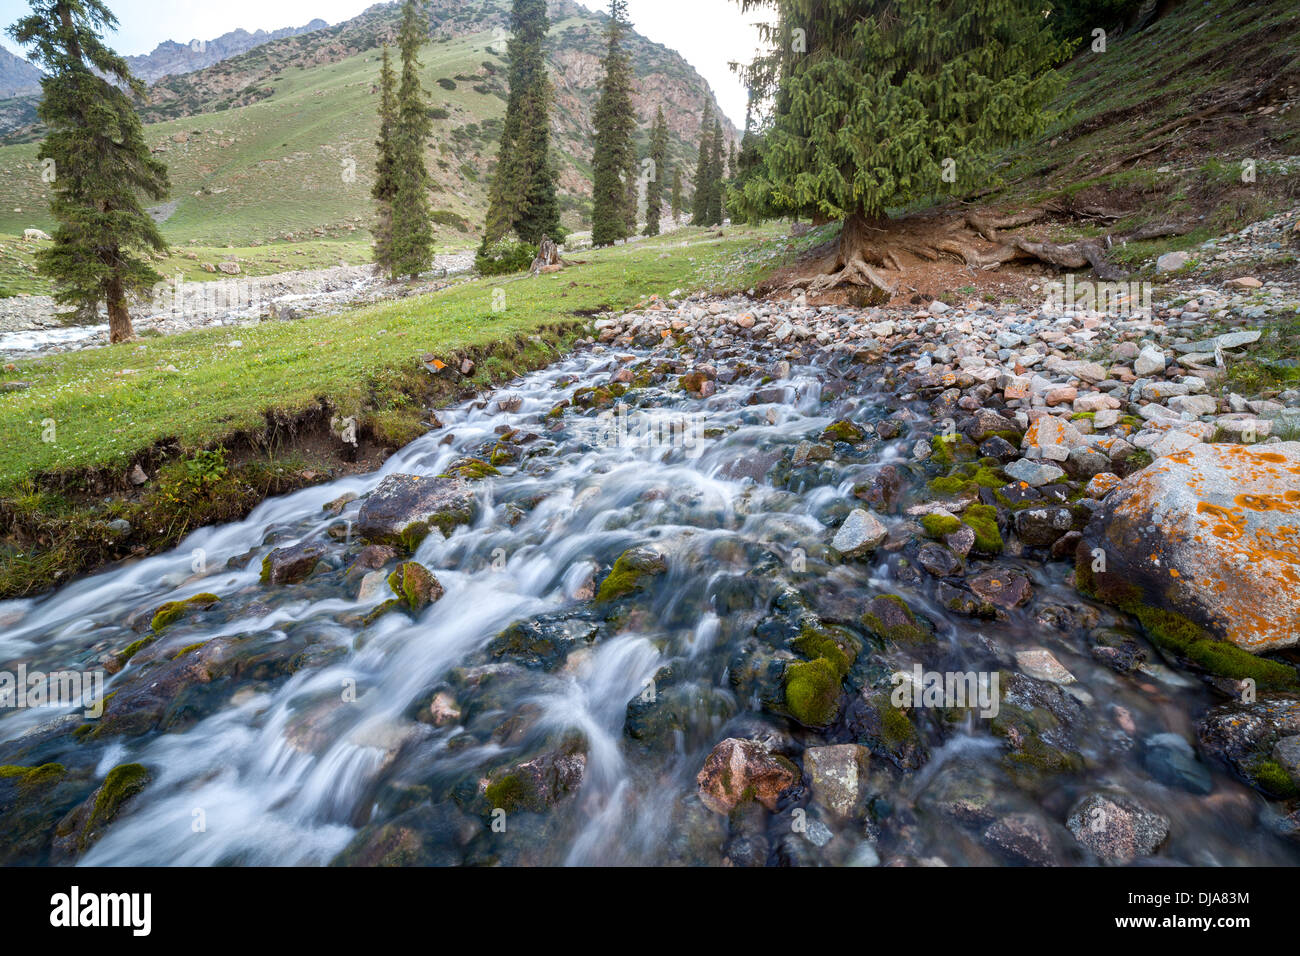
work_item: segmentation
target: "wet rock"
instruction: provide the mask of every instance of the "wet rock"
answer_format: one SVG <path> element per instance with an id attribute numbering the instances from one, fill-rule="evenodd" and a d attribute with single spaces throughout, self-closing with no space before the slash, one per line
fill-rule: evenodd
<path id="1" fill-rule="evenodd" d="M 1212 779 L 1208 768 L 1198 761 L 1194 750 L 1190 743 L 1178 734 L 1162 733 L 1147 738 L 1143 743 L 1142 763 L 1144 767 L 1155 779 L 1168 786 L 1203 795 L 1212 792 Z"/>
<path id="2" fill-rule="evenodd" d="M 54 858 L 64 862 L 73 860 L 83 854 L 103 836 L 104 831 L 120 814 L 128 802 L 147 787 L 152 778 L 148 770 L 139 763 L 118 765 L 110 771 L 101 786 L 79 806 L 62 819 L 55 829 Z"/>
<path id="3" fill-rule="evenodd" d="M 862 623 L 869 631 L 885 640 L 900 644 L 924 643 L 933 639 L 932 631 L 921 622 L 902 599 L 893 595 L 883 595 L 875 598 L 869 603 L 862 617 Z"/>
<path id="4" fill-rule="evenodd" d="M 1300 784 L 1300 735 L 1293 735 L 1278 740 L 1273 749 L 1272 757 L 1286 772 L 1295 783 Z"/>
<path id="5" fill-rule="evenodd" d="M 892 513 L 896 511 L 903 488 L 903 477 L 898 468 L 893 465 L 884 465 L 868 485 L 859 485 L 854 487 L 854 495 L 880 513 Z"/>
<path id="6" fill-rule="evenodd" d="M 579 752 L 566 752 L 558 751 L 545 754 L 493 775 L 484 792 L 489 806 L 510 812 L 520 810 L 534 812 L 541 812 L 556 804 L 566 795 L 576 792 L 583 780 L 586 766 L 586 754 Z"/>
<path id="7" fill-rule="evenodd" d="M 770 811 L 775 811 L 782 792 L 799 783 L 801 775 L 797 767 L 785 758 L 771 753 L 758 741 L 734 738 L 728 738 L 719 743 L 709 755 L 697 776 L 698 793 L 702 802 L 715 813 L 726 814 L 735 808 L 748 793 Z"/>
<path id="8" fill-rule="evenodd" d="M 960 572 L 963 566 L 962 561 L 947 548 L 935 543 L 928 543 L 923 545 L 918 549 L 915 560 L 926 572 L 936 577 L 947 577 L 952 576 Z"/>
<path id="9" fill-rule="evenodd" d="M 1300 558 L 1300 485 L 1300 442 L 1255 446 L 1201 444 L 1162 459 L 1124 481 L 1109 494 L 1087 527 L 1079 554 L 1100 549 L 1106 560 L 1105 570 L 1093 575 L 1097 595 L 1116 604 L 1151 605 L 1208 626 L 1212 633 L 1253 654 L 1294 646 L 1300 639 L 1300 590 L 1295 583 L 1296 565 Z"/>
<path id="10" fill-rule="evenodd" d="M 313 543 L 305 543 L 293 547 L 274 550 L 264 558 L 261 571 L 261 580 L 263 584 L 282 585 L 299 583 L 307 578 L 326 555 L 325 548 Z"/>
<path id="11" fill-rule="evenodd" d="M 809 748 L 804 751 L 803 764 L 810 780 L 814 801 L 836 817 L 845 818 L 855 815 L 859 809 L 859 801 L 863 794 L 863 782 L 870 756 L 867 748 L 854 744 L 841 744 Z"/>
<path id="12" fill-rule="evenodd" d="M 1061 685 L 1069 685 L 1078 681 L 1059 661 L 1050 651 L 1042 648 L 1033 648 L 1016 652 L 1015 656 L 1017 665 L 1021 671 L 1035 679 Z"/>
<path id="13" fill-rule="evenodd" d="M 866 556 L 875 550 L 888 536 L 888 529 L 871 513 L 862 509 L 854 509 L 848 516 L 835 535 L 831 543 L 834 548 L 847 558 L 856 558 Z"/>
<path id="14" fill-rule="evenodd" d="M 1073 528 L 1074 517 L 1070 508 L 1062 506 L 1031 508 L 1017 512 L 1015 518 L 1015 530 L 1017 536 L 1024 545 L 1031 547 L 1049 547 Z"/>
<path id="15" fill-rule="evenodd" d="M 455 478 L 439 477 L 432 478 L 408 475 L 393 475 L 386 478 L 365 499 L 358 515 L 357 531 L 367 543 L 395 545 L 411 551 L 435 528 L 448 537 L 457 526 L 471 523 L 477 514 L 474 494 L 463 481 Z"/>
<path id="16" fill-rule="evenodd" d="M 616 561 L 610 572 L 602 582 L 595 598 L 597 605 L 618 600 L 641 591 L 646 578 L 665 574 L 668 569 L 666 560 L 662 554 L 650 548 L 637 547 L 625 551 Z"/>
<path id="17" fill-rule="evenodd" d="M 1033 593 L 1032 583 L 1024 572 L 1009 567 L 996 567 L 982 571 L 968 580 L 967 585 L 974 594 L 983 601 L 1006 610 L 1014 609 L 1028 603 Z"/>
<path id="18" fill-rule="evenodd" d="M 1169 819 L 1147 808 L 1128 796 L 1118 794 L 1094 793 L 1083 798 L 1072 808 L 1066 825 L 1080 844 L 1104 862 L 1116 864 L 1129 864 L 1140 858 L 1152 856 L 1169 835 Z"/>
<path id="19" fill-rule="evenodd" d="M 1211 708 L 1197 724 L 1197 736 L 1201 751 L 1224 764 L 1238 776 L 1265 794 L 1276 797 L 1294 795 L 1296 785 L 1286 768 L 1273 757 L 1279 741 L 1300 735 L 1300 699 L 1289 696 L 1267 696 L 1250 703 L 1236 701 Z"/>
<path id="20" fill-rule="evenodd" d="M 406 867 L 454 866 L 462 864 L 462 850 L 481 830 L 482 824 L 467 815 L 449 802 L 414 807 L 385 822 L 372 824 L 363 828 L 331 862 L 331 866 L 362 867 Z"/>
<path id="21" fill-rule="evenodd" d="M 1058 853 L 1054 836 L 1049 824 L 1039 816 L 1025 813 L 1005 815 L 983 831 L 983 841 L 1002 857 L 1016 864 L 1032 866 L 1049 866 L 1058 863 Z"/>
<path id="22" fill-rule="evenodd" d="M 593 643 L 599 632 L 598 624 L 579 617 L 567 616 L 564 612 L 515 622 L 489 642 L 488 653 L 494 659 L 507 658 L 527 667 L 552 670 L 562 665 L 573 649 Z"/>
<path id="23" fill-rule="evenodd" d="M 408 611 L 417 614 L 442 597 L 445 592 L 437 578 L 423 566 L 415 562 L 407 562 L 398 566 L 387 579 L 389 586 L 400 604 Z"/>

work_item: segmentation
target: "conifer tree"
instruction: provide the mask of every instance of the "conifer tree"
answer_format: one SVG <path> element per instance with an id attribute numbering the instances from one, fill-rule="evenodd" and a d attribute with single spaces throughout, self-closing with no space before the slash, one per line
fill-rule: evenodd
<path id="1" fill-rule="evenodd" d="M 103 43 L 103 31 L 115 29 L 117 20 L 102 0 L 31 0 L 32 12 L 11 27 L 8 34 L 21 46 L 32 48 L 31 59 L 46 71 L 38 114 L 48 132 L 36 155 L 42 163 L 52 163 L 55 176 L 51 211 L 57 222 L 53 246 L 38 253 L 38 269 L 53 281 L 55 301 L 93 312 L 102 301 L 108 310 L 111 343 L 126 341 L 134 336 L 126 293 L 150 288 L 162 279 L 142 256 L 167 248 L 156 225 L 141 205 L 141 195 L 161 202 L 171 191 L 166 166 L 154 159 L 130 96 L 143 97 L 144 85 L 131 74 L 127 62 Z"/>
<path id="2" fill-rule="evenodd" d="M 683 186 L 682 176 L 680 166 L 674 169 L 671 197 L 672 218 L 675 225 L 679 224 L 684 205 Z"/>
<path id="3" fill-rule="evenodd" d="M 549 29 L 546 0 L 513 0 L 511 19 L 512 36 L 508 42 L 509 92 L 495 173 L 489 192 L 489 203 L 484 238 L 484 248 L 513 230 L 523 240 L 536 245 L 544 235 L 557 239 L 560 228 L 555 166 L 550 153 L 550 110 L 552 95 L 543 46 Z"/>
<path id="4" fill-rule="evenodd" d="M 377 143 L 376 177 L 371 196 L 377 201 L 377 221 L 373 231 L 375 261 L 383 271 L 392 273 L 392 253 L 393 206 L 397 192 L 395 140 L 398 115 L 395 77 L 388 45 L 384 44 L 382 48 L 380 81 L 379 136 Z"/>
<path id="5" fill-rule="evenodd" d="M 645 236 L 659 235 L 663 210 L 664 178 L 667 174 L 668 130 L 662 107 L 657 110 L 656 118 L 651 137 L 650 156 L 650 179 L 647 184 Z"/>
<path id="6" fill-rule="evenodd" d="M 391 256 L 393 277 L 406 276 L 414 278 L 427 269 L 432 261 L 433 233 L 429 194 L 430 177 L 426 163 L 426 149 L 433 129 L 420 76 L 418 54 L 427 34 L 417 0 L 406 0 L 399 36 L 402 70 L 398 99 L 398 114 L 394 144 L 396 187 L 394 199 Z"/>
<path id="7" fill-rule="evenodd" d="M 724 220 L 723 198 L 726 155 L 720 118 L 715 117 L 709 151 L 709 191 L 707 213 L 708 224 L 714 226 L 721 225 Z"/>
<path id="8" fill-rule="evenodd" d="M 692 225 L 702 226 L 708 225 L 709 215 L 709 203 L 711 191 L 710 181 L 712 173 L 712 113 L 711 104 L 706 101 L 700 132 L 700 143 L 693 187 L 694 192 Z"/>
<path id="9" fill-rule="evenodd" d="M 595 141 L 593 164 L 593 207 L 592 240 L 594 246 L 606 246 L 628 237 L 626 177 L 630 166 L 634 166 L 633 134 L 635 122 L 631 101 L 631 63 L 623 42 L 628 25 L 625 0 L 611 0 L 609 21 L 606 28 L 606 54 L 603 61 L 604 75 L 594 117 Z"/>
<path id="10" fill-rule="evenodd" d="M 774 105 L 764 139 L 762 176 L 752 177 L 745 187 L 755 206 L 769 202 L 788 213 L 843 221 L 838 248 L 821 266 L 827 284 L 846 282 L 890 288 L 875 270 L 892 251 L 879 240 L 888 209 L 927 195 L 974 186 L 992 153 L 1040 130 L 1051 119 L 1047 109 L 1060 84 L 1051 67 L 1068 51 L 1068 44 L 1054 36 L 1041 0 L 985 0 L 979 3 L 935 3 L 931 0 L 741 0 L 742 7 L 773 6 L 779 17 L 767 36 L 773 50 L 757 59 L 750 71 L 775 87 Z"/>
<path id="11" fill-rule="evenodd" d="M 636 145 L 634 141 L 630 144 L 627 156 L 628 161 L 624 173 L 624 202 L 623 206 L 625 226 L 625 239 L 635 236 L 637 229 L 637 219 L 640 189 L 639 188 L 640 178 L 637 160 L 638 154 Z"/>

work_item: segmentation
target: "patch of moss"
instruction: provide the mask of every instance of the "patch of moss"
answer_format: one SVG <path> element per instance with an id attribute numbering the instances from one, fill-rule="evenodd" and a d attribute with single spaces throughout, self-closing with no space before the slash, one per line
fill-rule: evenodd
<path id="1" fill-rule="evenodd" d="M 976 536 L 975 549 L 986 554 L 997 554 L 1002 552 L 1004 543 L 997 521 L 997 509 L 993 505 L 970 505 L 962 517 L 962 522 L 973 529 Z"/>
<path id="2" fill-rule="evenodd" d="M 157 640 L 157 636 L 152 634 L 135 641 L 130 644 L 121 652 L 117 656 L 118 663 L 123 666 L 137 653 L 153 643 Z"/>
<path id="3" fill-rule="evenodd" d="M 368 627 L 380 618 L 386 614 L 401 607 L 402 603 L 399 599 L 393 598 L 382 603 L 370 612 L 363 620 L 363 627 Z"/>
<path id="4" fill-rule="evenodd" d="M 826 658 L 818 658 L 811 661 L 793 663 L 787 666 L 785 674 L 785 702 L 788 711 L 793 718 L 805 726 L 814 728 L 829 726 L 838 716 L 842 694 L 840 685 L 841 677 L 835 664 Z"/>
<path id="5" fill-rule="evenodd" d="M 826 428 L 821 435 L 822 441 L 843 442 L 853 444 L 863 441 L 865 437 L 864 431 L 852 423 L 845 420 L 838 420 Z"/>
<path id="6" fill-rule="evenodd" d="M 857 657 L 858 647 L 847 638 L 839 639 L 829 631 L 811 626 L 806 624 L 792 643 L 793 648 L 802 655 L 810 659 L 824 658 L 832 664 L 841 678 L 847 674 Z"/>
<path id="7" fill-rule="evenodd" d="M 887 701 L 879 708 L 881 729 L 881 740 L 890 751 L 896 751 L 905 745 L 918 740 L 918 734 L 912 722 L 903 709 L 893 706 Z"/>
<path id="8" fill-rule="evenodd" d="M 1261 757 L 1252 762 L 1246 769 L 1254 785 L 1263 792 L 1278 799 L 1289 799 L 1300 795 L 1300 789 L 1282 765 L 1271 758 Z"/>
<path id="9" fill-rule="evenodd" d="M 635 549 L 631 549 L 622 554 L 616 561 L 610 572 L 602 582 L 595 599 L 595 604 L 603 604 L 625 597 L 642 589 L 642 581 L 646 576 L 661 573 L 667 568 L 662 559 L 649 560 Z"/>
<path id="10" fill-rule="evenodd" d="M 931 441 L 932 455 L 932 460 L 941 465 L 950 466 L 960 461 L 973 461 L 978 455 L 978 450 L 976 446 L 963 436 L 959 434 L 937 436 Z"/>
<path id="11" fill-rule="evenodd" d="M 0 778 L 11 779 L 16 779 L 23 789 L 28 789 L 55 784 L 68 772 L 62 764 L 54 763 L 49 763 L 33 767 L 27 767 L 11 765 L 0 766 Z"/>
<path id="12" fill-rule="evenodd" d="M 201 641 L 189 645 L 181 649 L 171 657 L 174 660 L 178 659 L 199 648 L 205 645 L 208 641 Z"/>
<path id="13" fill-rule="evenodd" d="M 472 481 L 494 476 L 500 475 L 500 471 L 491 464 L 480 459 L 472 458 L 455 463 L 443 477 L 458 477 L 464 480 Z"/>
<path id="14" fill-rule="evenodd" d="M 1088 555 L 1081 549 L 1075 568 L 1075 586 L 1081 593 L 1112 605 L 1137 619 L 1148 637 L 1158 646 L 1182 656 L 1212 674 L 1236 680 L 1253 679 L 1259 687 L 1267 689 L 1289 689 L 1300 687 L 1300 679 L 1295 668 L 1287 664 L 1258 657 L 1229 642 L 1217 640 L 1198 624 L 1177 612 L 1162 609 L 1147 603 L 1140 588 L 1130 582 L 1116 580 L 1113 574 L 1106 574 L 1101 580 L 1093 573 Z"/>
<path id="15" fill-rule="evenodd" d="M 143 790 L 148 784 L 151 778 L 147 769 L 141 764 L 133 763 L 120 765 L 111 770 L 97 792 L 91 812 L 84 832 L 87 836 L 114 819 L 125 802 Z"/>
<path id="16" fill-rule="evenodd" d="M 156 632 L 160 632 L 181 618 L 193 608 L 206 609 L 221 601 L 219 597 L 210 593 L 201 593 L 182 601 L 164 603 L 156 612 L 151 622 L 151 629 Z M 263 569 L 263 580 L 269 579 L 269 558 L 264 560 Z"/>
<path id="17" fill-rule="evenodd" d="M 539 812 L 546 808 L 546 801 L 531 782 L 522 774 L 515 772 L 507 772 L 490 781 L 485 791 L 485 797 L 493 809 L 502 809 L 508 812 L 519 810 Z"/>
<path id="18" fill-rule="evenodd" d="M 961 521 L 955 516 L 944 514 L 926 514 L 920 520 L 921 526 L 929 537 L 935 539 L 941 539 L 957 531 L 962 525 Z"/>
<path id="19" fill-rule="evenodd" d="M 863 626 L 872 633 L 885 640 L 903 644 L 925 643 L 933 640 L 933 634 L 918 622 L 913 612 L 903 599 L 895 595 L 883 595 L 880 599 L 886 600 L 897 605 L 905 618 L 904 622 L 889 626 L 878 616 L 869 612 L 864 614 L 861 619 Z"/>

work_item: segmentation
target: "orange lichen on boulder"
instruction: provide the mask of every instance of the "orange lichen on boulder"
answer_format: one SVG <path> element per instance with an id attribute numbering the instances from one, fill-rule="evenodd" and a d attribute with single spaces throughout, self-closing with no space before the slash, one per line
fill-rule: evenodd
<path id="1" fill-rule="evenodd" d="M 1300 529 L 1300 443 L 1290 442 L 1261 447 L 1230 444 L 1200 444 L 1164 458 L 1124 481 L 1109 494 L 1086 531 L 1088 545 L 1105 550 L 1110 570 L 1135 583 L 1154 604 L 1199 621 L 1218 637 L 1252 653 L 1262 653 L 1300 644 Z"/>

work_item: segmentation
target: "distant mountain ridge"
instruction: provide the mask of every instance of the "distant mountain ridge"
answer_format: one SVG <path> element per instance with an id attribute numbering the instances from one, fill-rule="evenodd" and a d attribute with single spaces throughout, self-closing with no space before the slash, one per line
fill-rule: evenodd
<path id="1" fill-rule="evenodd" d="M 197 71 L 270 42 L 327 28 L 328 22 L 317 17 L 304 26 L 285 28 L 273 31 L 258 30 L 251 33 L 241 28 L 227 33 L 215 39 L 203 41 L 195 40 L 185 44 L 170 40 L 161 43 L 149 54 L 125 57 L 133 74 L 147 83 L 152 84 L 168 76 L 178 76 Z"/>
<path id="2" fill-rule="evenodd" d="M 8 98 L 38 93 L 43 74 L 36 66 L 0 46 L 0 98 Z"/>

